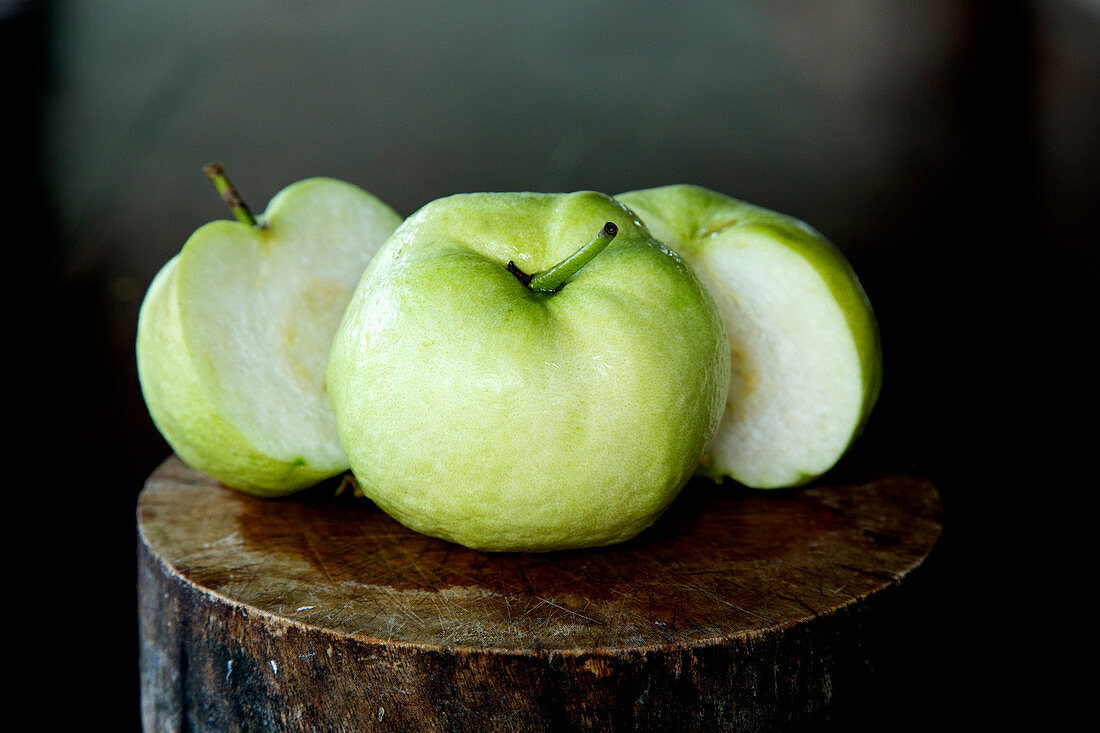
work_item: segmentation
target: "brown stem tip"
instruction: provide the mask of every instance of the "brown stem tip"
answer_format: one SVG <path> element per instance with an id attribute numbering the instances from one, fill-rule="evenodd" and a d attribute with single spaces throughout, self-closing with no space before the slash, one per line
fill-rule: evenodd
<path id="1" fill-rule="evenodd" d="M 256 221 L 252 214 L 226 176 L 223 167 L 217 163 L 211 163 L 202 168 L 205 175 L 213 182 L 219 193 L 238 221 L 256 227 Z"/>
<path id="2" fill-rule="evenodd" d="M 525 285 L 529 284 L 532 276 L 524 272 L 510 260 L 507 265 L 507 270 Z"/>

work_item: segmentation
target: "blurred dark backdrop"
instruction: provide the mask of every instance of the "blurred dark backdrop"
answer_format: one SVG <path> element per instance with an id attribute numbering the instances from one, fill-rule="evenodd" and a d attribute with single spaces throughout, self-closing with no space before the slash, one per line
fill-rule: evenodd
<path id="1" fill-rule="evenodd" d="M 807 220 L 831 238 L 850 257 L 876 308 L 885 341 L 886 375 L 880 406 L 852 460 L 889 455 L 918 462 L 942 491 L 948 521 L 942 543 L 904 597 L 890 631 L 881 634 L 877 687 L 843 713 L 849 720 L 895 728 L 964 715 L 976 722 L 1035 703 L 1057 711 L 1056 694 L 1033 687 L 1019 656 L 1027 617 L 1028 590 L 1051 582 L 1037 552 L 1048 544 L 1053 497 L 1063 518 L 1080 514 L 1071 491 L 1083 488 L 1057 471 L 1073 454 L 1051 418 L 1030 417 L 1032 409 L 1084 399 L 1076 385 L 1094 371 L 1071 347 L 1092 337 L 1100 174 L 1100 3 L 1088 0 L 890 2 L 886 0 L 709 2 L 397 2 L 0 2 L 9 250 L 17 250 L 12 286 L 31 285 L 17 310 L 9 348 L 32 353 L 28 386 L 14 388 L 21 462 L 33 469 L 10 504 L 10 522 L 38 531 L 36 557 L 63 551 L 62 562 L 16 563 L 20 579 L 44 581 L 67 653 L 38 650 L 42 677 L 60 684 L 69 709 L 125 727 L 137 724 L 134 505 L 144 478 L 169 452 L 146 415 L 132 354 L 138 305 L 155 272 L 200 224 L 227 215 L 200 168 L 219 160 L 257 211 L 285 184 L 314 174 L 357 182 L 406 215 L 433 198 L 461 191 L 598 189 L 610 193 L 674 182 L 698 183 Z M 1043 467 L 1041 486 L 1026 469 Z"/>

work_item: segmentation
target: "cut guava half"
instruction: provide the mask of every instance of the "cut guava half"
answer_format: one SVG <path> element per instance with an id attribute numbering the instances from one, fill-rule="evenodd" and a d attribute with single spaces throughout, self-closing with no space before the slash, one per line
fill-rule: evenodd
<path id="1" fill-rule="evenodd" d="M 198 229 L 153 281 L 141 310 L 137 343 L 139 374 L 146 401 L 157 427 L 182 460 L 235 488 L 263 495 L 288 494 L 348 469 L 325 389 L 324 376 L 333 335 L 362 273 L 374 253 L 402 221 L 400 217 L 372 195 L 351 184 L 323 177 L 296 182 L 276 195 L 255 226 L 231 221 L 214 221 Z"/>
<path id="2" fill-rule="evenodd" d="M 813 228 L 800 221 L 697 186 L 675 185 L 626 193 L 616 197 L 632 209 L 656 237 L 662 240 L 693 266 L 715 300 L 730 338 L 731 378 L 724 415 L 698 472 L 717 480 L 727 476 L 754 489 L 788 487 L 806 483 L 832 468 L 860 433 L 877 399 L 881 382 L 881 348 L 877 324 L 870 303 L 852 267 L 838 249 Z"/>

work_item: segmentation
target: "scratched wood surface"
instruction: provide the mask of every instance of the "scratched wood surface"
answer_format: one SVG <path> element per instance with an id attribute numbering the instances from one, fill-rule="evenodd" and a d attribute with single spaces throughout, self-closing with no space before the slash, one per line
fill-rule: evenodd
<path id="1" fill-rule="evenodd" d="M 143 714 L 148 728 L 201 730 L 203 715 L 217 726 L 295 730 L 414 726 L 423 729 L 616 727 L 669 722 L 762 729 L 826 711 L 841 674 L 853 662 L 839 653 L 858 646 L 860 623 L 877 596 L 901 582 L 928 555 L 941 530 L 941 510 L 936 490 L 913 468 L 850 471 L 798 490 L 756 492 L 694 480 L 657 524 L 630 542 L 608 548 L 545 554 L 485 554 L 408 531 L 365 500 L 334 496 L 333 484 L 288 499 L 262 500 L 229 490 L 172 457 L 152 474 L 139 500 L 141 579 Z M 654 679 L 668 682 L 654 692 Z"/>

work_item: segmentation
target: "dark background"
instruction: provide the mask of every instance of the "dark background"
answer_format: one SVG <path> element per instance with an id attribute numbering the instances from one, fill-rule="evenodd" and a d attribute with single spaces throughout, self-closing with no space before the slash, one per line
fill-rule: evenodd
<path id="1" fill-rule="evenodd" d="M 878 409 L 850 462 L 891 456 L 918 462 L 943 496 L 947 521 L 941 544 L 875 634 L 875 682 L 863 698 L 841 702 L 840 721 L 886 727 L 1059 715 L 1073 698 L 1072 676 L 1048 654 L 1077 616 L 1082 584 L 1060 585 L 1066 559 L 1087 550 L 1088 482 L 1069 468 L 1097 436 L 1085 405 L 1095 368 L 1077 346 L 1096 339 L 1094 299 L 1100 172 L 1100 2 L 1085 0 L 1015 2 L 933 1 L 561 2 L 550 4 L 413 2 L 333 3 L 0 2 L 3 109 L 9 295 L 20 292 L 10 310 L 8 359 L 20 377 L 10 392 L 17 467 L 31 469 L 9 494 L 9 523 L 35 538 L 12 565 L 12 592 L 35 593 L 47 643 L 20 657 L 26 683 L 55 691 L 46 721 L 70 714 L 137 727 L 137 669 L 134 506 L 144 478 L 169 453 L 141 402 L 133 354 L 138 306 L 155 272 L 202 222 L 228 216 L 200 168 L 219 160 L 257 212 L 282 186 L 309 175 L 326 175 L 354 181 L 407 215 L 434 198 L 461 191 L 595 189 L 611 193 L 675 182 L 697 183 L 803 218 L 830 237 L 851 259 L 877 311 L 885 344 L 885 383 Z"/>

